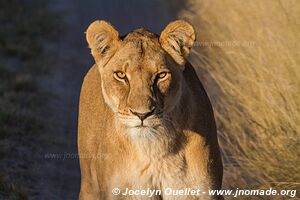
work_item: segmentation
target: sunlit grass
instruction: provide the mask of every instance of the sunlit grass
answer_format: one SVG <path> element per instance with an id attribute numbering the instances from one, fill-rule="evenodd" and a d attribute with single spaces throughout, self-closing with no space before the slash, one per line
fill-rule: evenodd
<path id="1" fill-rule="evenodd" d="M 190 0 L 181 16 L 192 22 L 197 30 L 197 38 L 198 42 L 195 47 L 191 59 L 212 101 L 218 125 L 219 137 L 222 149 L 225 166 L 224 188 L 266 188 L 271 187 L 289 189 L 298 189 L 299 194 L 300 182 L 300 71 L 300 2 L 296 0 L 277 1 L 265 0 L 254 0 L 250 1 L 232 0 L 217 1 L 213 0 Z"/>

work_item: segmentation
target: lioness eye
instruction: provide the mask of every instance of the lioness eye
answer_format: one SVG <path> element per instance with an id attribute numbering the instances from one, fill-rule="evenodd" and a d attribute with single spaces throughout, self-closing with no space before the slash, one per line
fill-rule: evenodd
<path id="1" fill-rule="evenodd" d="M 167 72 L 163 72 L 158 74 L 158 78 L 160 78 L 161 79 L 166 77 L 167 76 Z"/>
<path id="2" fill-rule="evenodd" d="M 116 72 L 114 72 L 115 77 L 119 79 L 125 79 L 126 78 L 126 74 L 124 72 L 118 71 Z"/>

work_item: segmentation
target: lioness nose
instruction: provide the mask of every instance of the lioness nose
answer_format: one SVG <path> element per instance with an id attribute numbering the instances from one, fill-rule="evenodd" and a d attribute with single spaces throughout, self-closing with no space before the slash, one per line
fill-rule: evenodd
<path id="1" fill-rule="evenodd" d="M 146 112 L 142 113 L 136 112 L 130 109 L 131 113 L 137 116 L 138 116 L 141 121 L 145 120 L 147 117 L 151 116 L 154 112 L 155 108 L 153 108 L 150 112 Z"/>

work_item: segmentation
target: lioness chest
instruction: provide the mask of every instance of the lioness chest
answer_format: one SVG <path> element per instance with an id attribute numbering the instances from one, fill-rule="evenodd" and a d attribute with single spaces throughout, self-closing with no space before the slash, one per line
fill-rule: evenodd
<path id="1" fill-rule="evenodd" d="M 175 155 L 166 158 L 165 160 L 156 159 L 152 159 L 134 160 L 128 160 L 126 166 L 118 171 L 115 171 L 111 177 L 110 191 L 114 188 L 119 188 L 122 192 L 124 198 L 130 196 L 129 190 L 133 191 L 140 190 L 159 190 L 163 191 L 167 187 L 182 187 L 186 185 L 187 179 L 186 165 L 183 157 L 179 155 Z M 151 199 L 159 199 L 158 195 L 160 196 L 164 194 L 158 194 L 152 196 L 147 196 Z M 137 197 L 140 195 L 133 195 Z"/>
<path id="2" fill-rule="evenodd" d="M 184 149 L 180 150 L 176 152 L 170 153 L 164 144 L 164 142 L 158 141 L 155 143 L 138 144 L 138 148 L 131 152 L 119 155 L 119 160 L 118 167 L 111 169 L 109 176 L 105 178 L 108 184 L 108 191 L 113 191 L 114 187 L 120 189 L 120 194 L 116 196 L 112 194 L 110 199 L 133 199 L 162 199 L 177 199 L 173 197 L 171 198 L 165 196 L 164 191 L 168 188 L 174 189 L 197 188 L 201 188 L 202 184 L 199 180 L 200 174 L 198 176 L 194 174 L 186 159 Z M 147 194 L 137 194 L 143 190 Z M 153 190 L 161 192 L 154 193 Z"/>

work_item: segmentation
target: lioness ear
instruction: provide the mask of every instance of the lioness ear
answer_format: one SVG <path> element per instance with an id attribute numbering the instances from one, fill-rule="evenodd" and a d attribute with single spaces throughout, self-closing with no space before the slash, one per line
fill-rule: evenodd
<path id="1" fill-rule="evenodd" d="M 168 24 L 167 26 L 162 32 L 160 36 L 159 40 L 163 49 L 170 54 L 173 58 L 178 64 L 182 65 L 186 62 L 185 61 L 189 54 L 190 49 L 194 43 L 195 39 L 195 33 L 194 29 L 191 24 L 185 21 L 181 20 L 177 20 Z"/>
<path id="2" fill-rule="evenodd" d="M 86 39 L 91 49 L 91 52 L 97 64 L 100 62 L 109 59 L 104 59 L 111 57 L 114 53 L 118 47 L 120 42 L 119 33 L 115 30 L 113 26 L 107 22 L 102 20 L 98 20 L 91 23 L 86 32 Z"/>

